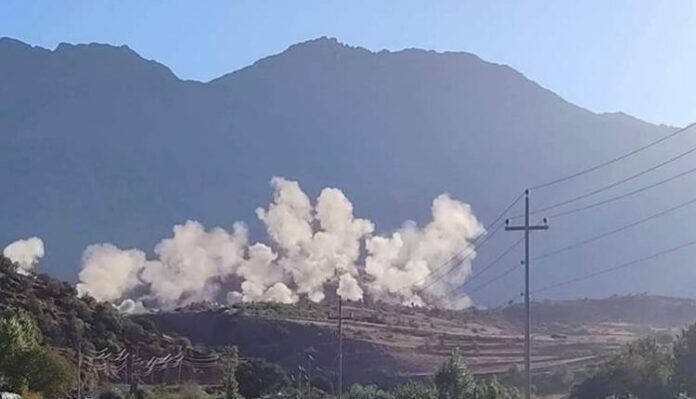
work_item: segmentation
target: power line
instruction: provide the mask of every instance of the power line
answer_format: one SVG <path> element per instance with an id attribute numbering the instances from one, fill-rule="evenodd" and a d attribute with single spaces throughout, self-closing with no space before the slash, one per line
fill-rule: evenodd
<path id="1" fill-rule="evenodd" d="M 691 246 L 696 245 L 696 240 L 694 240 L 656 253 L 648 256 L 643 257 L 624 263 L 574 278 L 557 283 L 532 291 L 532 293 L 538 293 L 543 292 L 561 287 L 589 279 L 611 272 L 638 264 L 650 260 L 660 257 L 665 255 Z"/>
<path id="2" fill-rule="evenodd" d="M 500 225 L 491 232 L 491 234 L 485 236 L 484 240 L 481 241 L 475 249 L 473 244 L 468 246 L 472 250 L 458 262 L 452 264 L 452 266 L 443 273 L 423 286 L 413 291 L 419 293 L 421 293 L 432 286 L 454 270 L 473 254 L 474 254 L 476 248 L 480 249 L 488 241 L 501 229 L 503 225 Z M 458 257 L 458 255 L 456 255 L 450 259 L 450 261 L 446 262 L 439 267 L 435 269 L 430 273 L 421 281 L 427 281 L 427 277 L 434 275 L 437 270 L 442 268 L 448 264 L 454 259 Z M 461 251 L 457 254 L 460 254 L 464 251 Z"/>
<path id="3" fill-rule="evenodd" d="M 600 201 L 589 204 L 581 207 L 575 208 L 550 215 L 549 218 L 554 218 L 566 216 L 613 202 L 639 193 L 656 187 L 696 172 L 696 168 L 693 168 L 657 182 L 623 194 Z"/>
<path id="4" fill-rule="evenodd" d="M 649 168 L 627 177 L 612 183 L 591 191 L 571 198 L 545 207 L 536 209 L 530 213 L 536 214 L 563 206 L 589 197 L 605 191 L 620 185 L 658 169 L 682 158 L 692 153 L 696 152 L 696 147 L 694 147 L 673 157 L 665 161 L 659 163 Z M 520 217 L 520 215 L 515 217 Z"/>
<path id="5" fill-rule="evenodd" d="M 692 204 L 696 203 L 696 198 L 694 198 L 659 212 L 622 226 L 617 228 L 591 237 L 565 246 L 538 256 L 532 259 L 535 260 L 539 260 L 550 257 L 587 244 L 612 235 L 636 226 L 646 222 L 663 216 Z"/>
<path id="6" fill-rule="evenodd" d="M 453 294 L 460 289 L 464 287 L 495 265 L 504 258 L 514 249 L 520 244 L 524 241 L 524 237 L 521 237 L 492 261 L 461 284 L 455 287 L 444 294 L 442 298 L 447 297 Z M 478 287 L 471 291 L 471 293 L 476 292 L 483 287 Z M 539 223 L 543 221 L 543 219 L 536 222 Z M 487 285 L 493 281 L 491 281 L 484 284 Z"/>
<path id="7" fill-rule="evenodd" d="M 523 238 L 520 238 L 496 258 L 491 262 L 470 277 L 461 284 L 453 288 L 444 294 L 442 298 L 448 297 L 463 288 L 476 278 L 481 275 L 495 265 L 507 255 L 520 244 L 523 240 Z"/>
<path id="8" fill-rule="evenodd" d="M 503 306 L 510 306 L 514 304 L 524 296 L 524 292 L 520 292 L 520 293 L 505 301 L 495 306 L 497 308 L 499 308 Z"/>
<path id="9" fill-rule="evenodd" d="M 670 213 L 696 203 L 696 198 L 694 198 L 676 205 L 640 219 L 617 228 L 582 240 L 532 258 L 532 260 L 542 260 L 579 247 L 626 230 L 644 223 L 666 215 Z M 505 277 L 517 269 L 518 265 L 512 267 L 504 270 L 502 273 L 469 291 L 470 295 L 486 287 Z M 465 285 L 461 285 L 446 294 L 446 296 L 456 291 Z"/>
<path id="10" fill-rule="evenodd" d="M 489 235 L 485 235 L 485 232 L 500 222 L 505 215 L 523 198 L 524 192 L 518 195 L 489 225 L 484 227 L 484 232 L 483 232 L 477 236 L 464 247 L 444 262 L 430 271 L 424 278 L 413 284 L 408 285 L 418 285 L 426 282 L 431 277 L 435 275 L 439 271 L 458 258 L 466 251 L 473 248 L 481 238 L 486 237 L 478 244 L 478 248 L 481 248 L 484 244 L 487 241 L 499 231 L 502 225 L 494 229 Z M 461 264 L 461 262 L 473 254 L 473 249 L 464 259 L 453 266 L 435 280 L 437 282 L 452 271 Z M 434 282 L 415 291 L 420 293 L 434 284 Z"/>
<path id="11" fill-rule="evenodd" d="M 493 283 L 505 277 L 514 271 L 518 270 L 519 266 L 520 265 L 515 265 L 511 268 L 509 268 L 504 271 L 495 277 L 480 285 L 474 288 L 469 293 L 473 293 L 477 292 Z"/>
<path id="12" fill-rule="evenodd" d="M 489 224 L 489 228 L 501 221 L 504 216 L 525 196 L 525 192 L 523 191 L 496 217 L 493 222 Z"/>
<path id="13" fill-rule="evenodd" d="M 523 241 L 523 238 L 520 238 L 497 257 L 491 262 L 468 278 L 459 288 L 461 288 L 469 284 L 478 277 L 495 265 L 504 258 Z"/>
<path id="14" fill-rule="evenodd" d="M 688 125 L 656 140 L 631 151 L 601 163 L 560 178 L 541 184 L 531 187 L 530 190 L 537 190 L 558 184 L 598 170 L 603 168 L 639 153 L 656 145 L 674 137 L 696 126 L 696 123 L 692 123 Z"/>

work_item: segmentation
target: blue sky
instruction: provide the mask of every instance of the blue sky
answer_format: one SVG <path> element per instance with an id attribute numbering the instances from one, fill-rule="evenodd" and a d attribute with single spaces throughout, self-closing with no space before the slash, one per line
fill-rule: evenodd
<path id="1" fill-rule="evenodd" d="M 206 81 L 249 64 L 264 56 L 282 51 L 291 44 L 321 36 L 337 37 L 340 41 L 374 50 L 416 47 L 429 49 L 473 52 L 487 60 L 509 65 L 574 103 L 598 112 L 623 111 L 652 122 L 683 125 L 696 120 L 696 0 L 619 0 L 547 1 L 381 0 L 233 1 L 81 0 L 0 0 L 0 36 L 7 36 L 52 49 L 60 42 L 101 42 L 129 46 L 144 56 L 164 63 L 182 78 Z"/>

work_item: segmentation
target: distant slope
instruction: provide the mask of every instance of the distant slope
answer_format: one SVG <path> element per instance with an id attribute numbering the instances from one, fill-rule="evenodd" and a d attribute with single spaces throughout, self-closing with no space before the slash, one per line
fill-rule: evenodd
<path id="1" fill-rule="evenodd" d="M 477 374 L 505 374 L 512 364 L 521 365 L 523 350 L 524 310 L 520 305 L 490 310 L 445 311 L 382 305 L 367 306 L 353 303 L 345 306 L 346 315 L 351 317 L 344 324 L 345 339 L 344 348 L 346 382 L 393 384 L 408 378 L 430 376 L 454 348 L 459 348 L 470 368 Z M 534 304 L 534 338 L 533 361 L 535 374 L 541 375 L 563 364 L 577 373 L 582 373 L 588 365 L 620 348 L 626 342 L 649 335 L 665 342 L 673 337 L 677 330 L 696 321 L 696 301 L 674 298 L 639 295 L 596 300 L 552 301 Z M 303 362 L 306 352 L 313 352 L 318 366 L 326 376 L 336 376 L 336 321 L 327 318 L 330 308 L 322 305 L 291 305 L 260 304 L 220 310 L 168 312 L 141 316 L 157 325 L 163 331 L 176 333 L 190 338 L 193 344 L 209 346 L 239 345 L 244 355 L 260 357 L 277 362 L 290 371 Z"/>
<path id="2" fill-rule="evenodd" d="M 406 219 L 424 220 L 433 197 L 444 191 L 470 203 L 483 221 L 489 220 L 523 188 L 609 158 L 672 130 L 619 114 L 595 114 L 570 103 L 506 66 L 488 63 L 471 54 L 415 50 L 371 52 L 323 38 L 300 44 L 209 83 L 182 81 L 161 64 L 143 59 L 127 47 L 64 44 L 48 51 L 10 39 L 0 39 L 0 133 L 4 149 L 0 164 L 0 181 L 11 194 L 0 197 L 3 221 L 0 242 L 39 234 L 47 243 L 46 270 L 64 277 L 74 278 L 82 249 L 90 243 L 108 241 L 123 247 L 149 247 L 169 233 L 172 225 L 191 217 L 209 225 L 229 226 L 234 220 L 246 220 L 258 235 L 253 209 L 269 201 L 268 181 L 274 174 L 296 179 L 313 195 L 324 186 L 341 187 L 355 204 L 357 215 L 375 220 L 380 231 L 393 229 Z M 636 233 L 556 259 L 558 266 L 538 274 L 534 284 L 542 285 L 591 269 L 623 261 L 639 252 L 664 247 L 696 228 L 680 226 L 656 237 Z M 653 194 L 571 219 L 552 221 L 552 231 L 535 236 L 534 251 L 543 251 L 649 213 L 664 201 L 665 194 Z M 570 297 L 641 291 L 695 295 L 689 282 L 696 273 L 684 265 L 671 269 L 680 279 L 646 266 L 628 277 L 608 274 L 601 285 L 591 282 L 550 295 Z M 535 204 L 543 205 L 621 177 L 622 166 L 599 179 L 584 179 L 534 196 Z M 513 276 L 473 297 L 488 304 L 497 304 L 519 290 L 519 276 Z M 481 253 L 475 265 L 482 266 L 515 237 L 501 233 L 504 238 Z M 686 183 L 671 188 L 669 199 L 688 194 Z M 650 164 L 650 159 L 641 158 L 632 167 Z M 657 151 L 648 157 L 654 159 L 666 155 Z"/>

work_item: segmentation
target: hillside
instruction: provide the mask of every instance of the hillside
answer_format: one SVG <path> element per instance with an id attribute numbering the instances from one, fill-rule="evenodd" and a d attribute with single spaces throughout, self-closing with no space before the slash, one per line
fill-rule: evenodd
<path id="1" fill-rule="evenodd" d="M 117 351 L 129 345 L 137 345 L 143 356 L 158 356 L 187 345 L 186 340 L 162 334 L 153 324 L 145 320 L 135 320 L 123 315 L 109 303 L 100 303 L 89 297 L 78 298 L 74 287 L 69 283 L 52 278 L 47 275 L 26 275 L 17 273 L 14 265 L 7 259 L 0 255 L 0 318 L 19 311 L 27 312 L 34 317 L 48 345 L 76 352 L 79 342 L 87 350 L 100 350 L 108 348 L 113 351 Z"/>
<path id="2" fill-rule="evenodd" d="M 666 133 L 673 128 L 652 125 L 623 114 L 595 114 L 566 101 L 507 66 L 492 64 L 468 53 L 439 53 L 417 49 L 373 52 L 323 38 L 300 44 L 207 83 L 180 80 L 164 65 L 142 58 L 130 48 L 96 44 L 62 44 L 51 51 L 6 38 L 0 40 L 0 128 L 4 150 L 0 165 L 0 182 L 13 192 L 0 198 L 4 221 L 0 242 L 37 235 L 46 241 L 45 272 L 74 280 L 84 248 L 91 243 L 111 242 L 122 248 L 149 248 L 170 234 L 172 225 L 194 218 L 209 226 L 228 226 L 237 219 L 248 222 L 254 237 L 262 237 L 253 210 L 269 202 L 268 180 L 274 175 L 297 179 L 313 197 L 324 186 L 341 188 L 354 203 L 356 216 L 374 220 L 379 232 L 390 231 L 408 219 L 424 222 L 432 199 L 445 191 L 470 204 L 482 221 L 490 221 L 524 186 L 544 181 L 612 157 Z M 625 261 L 637 247 L 648 252 L 664 247 L 692 227 L 687 226 L 655 236 L 634 232 L 616 237 L 611 241 L 560 256 L 553 271 L 536 274 L 535 284 L 543 285 L 590 270 Z M 552 297 L 574 298 L 640 291 L 685 296 L 693 295 L 687 257 L 670 259 L 670 274 L 649 265 L 640 265 L 628 276 L 607 275 L 601 283 L 589 282 L 551 293 Z M 535 241 L 534 251 L 552 249 L 663 208 L 664 195 L 654 194 L 595 210 L 589 224 L 587 214 L 553 222 L 552 232 Z M 605 175 L 584 179 L 533 198 L 539 207 L 621 177 L 624 169 L 612 169 Z M 511 277 L 473 297 L 485 305 L 495 304 L 502 294 L 519 290 L 519 279 Z M 509 233 L 478 255 L 474 270 L 490 260 L 515 237 Z M 644 158 L 621 165 L 631 170 L 666 156 L 662 147 Z M 669 192 L 675 199 L 688 194 L 686 183 Z M 682 214 L 665 223 L 689 219 Z M 675 282 L 671 273 L 685 276 Z"/>
<path id="3" fill-rule="evenodd" d="M 237 345 L 245 360 L 263 359 L 279 364 L 291 375 L 306 361 L 306 353 L 313 353 L 317 363 L 317 374 L 333 382 L 336 371 L 336 330 L 335 309 L 327 305 L 303 301 L 294 305 L 266 303 L 244 304 L 227 307 L 199 304 L 174 311 L 131 316 L 121 314 L 109 303 L 98 303 L 89 297 L 78 298 L 72 285 L 47 276 L 18 274 L 14 266 L 2 257 L 0 264 L 0 315 L 22 310 L 34 316 L 49 345 L 69 352 L 73 358 L 79 336 L 85 350 L 109 348 L 115 352 L 130 345 L 137 347 L 141 358 L 177 353 L 184 347 L 191 353 L 208 353 L 228 345 Z M 411 378 L 427 378 L 457 346 L 474 372 L 481 375 L 496 374 L 506 378 L 511 365 L 520 365 L 522 357 L 523 307 L 515 305 L 494 309 L 472 309 L 461 311 L 402 307 L 383 304 L 348 303 L 345 307 L 345 383 L 376 383 L 389 386 Z M 549 301 L 534 303 L 534 371 L 541 382 L 554 371 L 567 369 L 577 376 L 583 375 L 589 366 L 608 356 L 627 342 L 643 336 L 654 336 L 661 342 L 668 342 L 679 328 L 696 321 L 696 300 L 636 295 L 615 297 L 601 300 Z M 183 376 L 202 382 L 218 384 L 221 370 L 219 366 L 204 365 L 198 370 L 195 365 L 184 367 Z M 157 378 L 173 380 L 175 374 L 162 372 Z"/>
<path id="4" fill-rule="evenodd" d="M 468 365 L 477 374 L 506 376 L 512 364 L 521 367 L 523 352 L 523 308 L 517 305 L 491 310 L 444 311 L 373 304 L 368 306 L 352 302 L 346 309 L 345 336 L 344 348 L 346 381 L 365 383 L 370 382 L 389 385 L 410 378 L 427 378 L 454 348 L 459 347 Z M 668 342 L 680 327 L 690 324 L 696 320 L 696 301 L 672 298 L 640 295 L 605 299 L 534 303 L 533 366 L 538 378 L 565 367 L 577 376 L 583 375 L 589 366 L 610 355 L 624 344 L 640 337 L 654 336 L 661 342 Z M 139 316 L 151 321 L 164 331 L 173 332 L 189 337 L 194 344 L 219 346 L 229 344 L 239 345 L 245 355 L 261 357 L 280 364 L 290 371 L 301 364 L 307 351 L 313 352 L 320 368 L 330 377 L 336 371 L 336 321 L 328 318 L 332 308 L 302 303 L 294 306 L 266 304 L 202 311 L 183 310 Z"/>

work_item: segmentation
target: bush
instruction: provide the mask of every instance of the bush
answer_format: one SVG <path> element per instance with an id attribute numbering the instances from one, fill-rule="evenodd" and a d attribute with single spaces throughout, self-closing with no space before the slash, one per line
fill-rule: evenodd
<path id="1" fill-rule="evenodd" d="M 45 350 L 40 352 L 35 359 L 29 380 L 29 387 L 32 391 L 41 392 L 43 399 L 57 399 L 65 397 L 71 390 L 77 377 L 76 368 L 68 359 L 57 353 L 49 350 Z"/>
<path id="2" fill-rule="evenodd" d="M 394 399 L 437 399 L 437 392 L 435 388 L 431 385 L 427 385 L 423 383 L 417 382 L 409 382 L 399 386 L 392 392 Z"/>
<path id="3" fill-rule="evenodd" d="M 179 391 L 179 395 L 180 399 L 208 399 L 209 395 L 198 385 L 193 383 L 189 383 L 182 385 Z"/>
<path id="4" fill-rule="evenodd" d="M 36 360 L 41 352 L 41 345 L 42 336 L 34 319 L 27 313 L 22 312 L 17 314 L 0 318 L 0 374 L 5 377 L 7 387 L 11 392 L 21 393 L 27 391 L 32 373 L 32 367 L 36 364 Z"/>
<path id="5" fill-rule="evenodd" d="M 29 390 L 28 390 L 21 394 L 22 398 L 23 399 L 42 399 L 42 395 L 40 393 Z"/>
<path id="6" fill-rule="evenodd" d="M 669 353 L 663 352 L 653 339 L 644 339 L 628 344 L 622 352 L 601 366 L 587 379 L 573 388 L 570 397 L 574 399 L 587 399 L 602 398 L 610 396 L 646 398 L 653 399 L 669 399 L 674 397 L 670 384 L 672 377 L 672 359 Z"/>
<path id="7" fill-rule="evenodd" d="M 246 398 L 257 398 L 267 394 L 275 393 L 288 385 L 289 381 L 283 369 L 276 364 L 268 362 L 262 359 L 249 359 L 241 361 L 235 372 L 235 376 L 238 382 L 240 394 Z"/>
<path id="8" fill-rule="evenodd" d="M 119 392 L 111 390 L 109 390 L 99 394 L 98 399 L 123 399 L 122 395 Z"/>
<path id="9" fill-rule="evenodd" d="M 150 399 L 178 399 L 179 397 L 176 392 L 163 386 L 159 386 L 154 389 L 148 393 L 147 398 Z"/>
<path id="10" fill-rule="evenodd" d="M 393 399 L 393 397 L 388 393 L 380 389 L 375 385 L 371 385 L 363 386 L 359 384 L 353 384 L 347 395 L 349 399 Z"/>
<path id="11" fill-rule="evenodd" d="M 434 379 L 438 394 L 439 399 L 459 399 L 468 397 L 473 393 L 476 385 L 476 381 L 459 354 L 459 350 L 457 348 L 452 354 L 440 367 L 435 375 Z"/>

